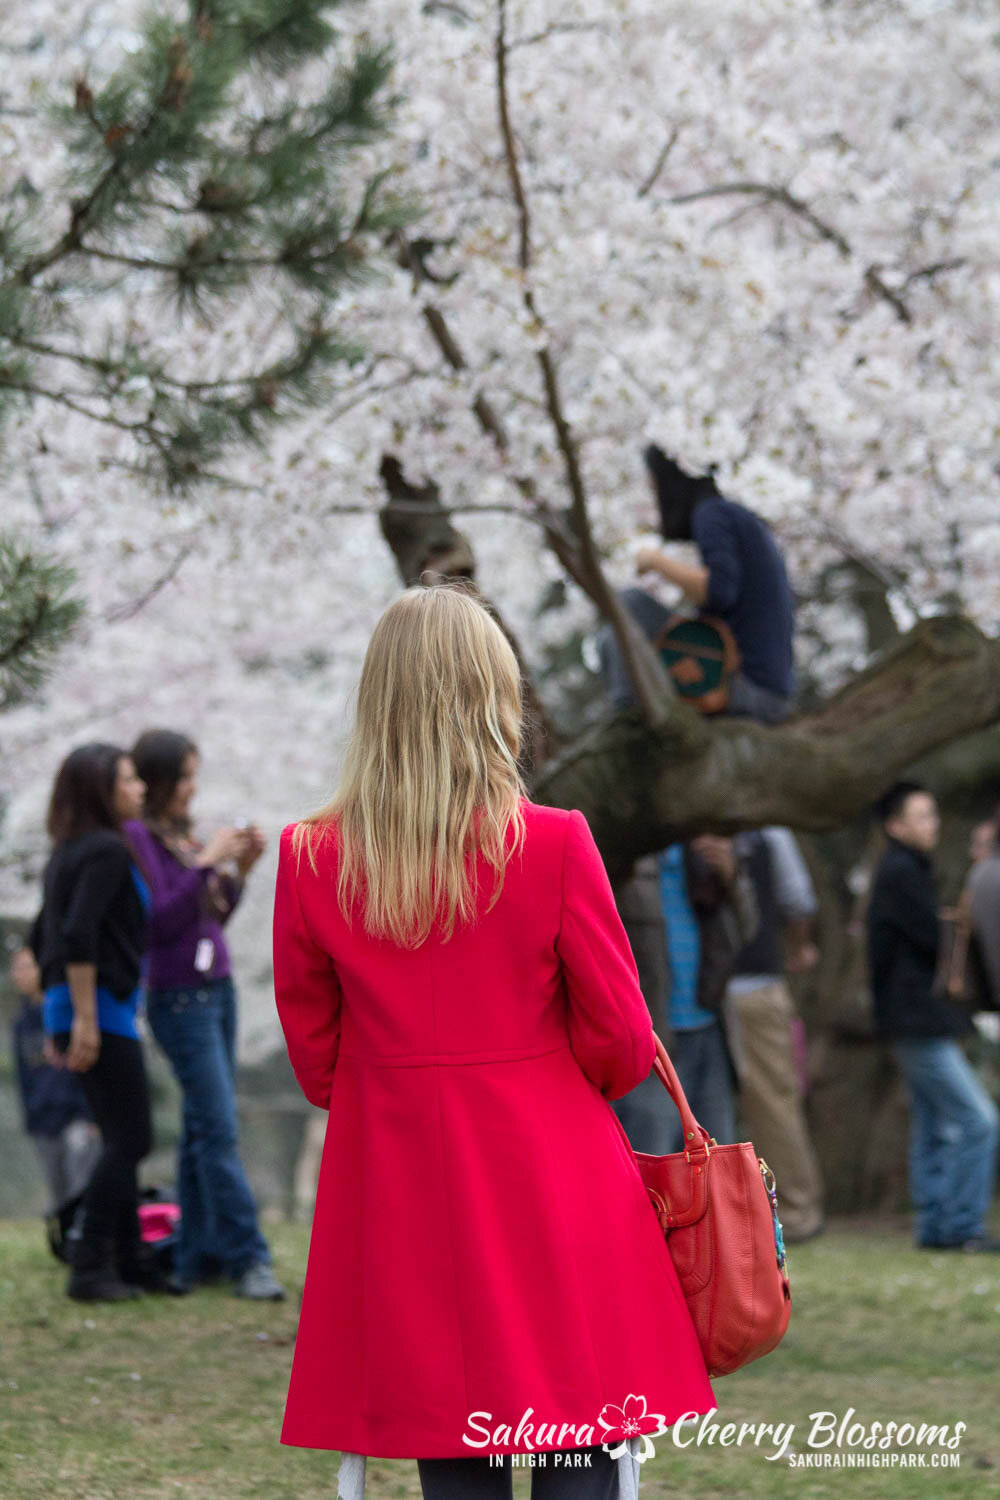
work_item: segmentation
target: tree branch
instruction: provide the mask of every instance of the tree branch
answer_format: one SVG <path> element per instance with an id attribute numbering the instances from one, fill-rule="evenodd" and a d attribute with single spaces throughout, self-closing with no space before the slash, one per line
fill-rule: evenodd
<path id="1" fill-rule="evenodd" d="M 126 159 L 120 154 L 114 156 L 89 193 L 71 205 L 70 223 L 65 233 L 46 250 L 25 261 L 15 274 L 0 285 L 29 286 L 41 272 L 81 248 L 82 239 L 95 208 L 108 188 L 124 173 Z M 169 76 L 137 134 L 137 140 L 148 136 L 161 109 L 169 103 L 173 83 L 173 78 Z"/>
<path id="2" fill-rule="evenodd" d="M 912 284 L 920 280 L 935 280 L 941 274 L 965 267 L 968 263 L 967 257 L 956 257 L 951 259 L 934 263 L 909 273 L 904 282 L 902 290 L 907 291 Z"/>
<path id="3" fill-rule="evenodd" d="M 31 395 L 65 407 L 93 421 L 108 425 L 136 436 L 145 436 L 151 440 L 155 439 L 164 440 L 166 435 L 158 431 L 148 421 L 128 422 L 106 413 L 97 412 L 65 393 L 48 390 L 31 382 L 12 380 L 0 373 L 0 388 Z"/>
<path id="4" fill-rule="evenodd" d="M 671 131 L 659 154 L 650 172 L 637 190 L 637 197 L 641 199 L 648 195 L 658 179 L 679 136 L 679 127 L 674 127 Z"/>
<path id="5" fill-rule="evenodd" d="M 516 38 L 508 42 L 508 52 L 519 48 L 538 44 L 561 34 L 587 32 L 602 29 L 599 23 L 593 22 L 554 22 L 537 32 Z"/>
<path id="6" fill-rule="evenodd" d="M 120 265 L 132 269 L 153 271 L 159 274 L 186 276 L 196 270 L 200 272 L 207 269 L 253 270 L 287 268 L 295 263 L 311 269 L 327 266 L 343 257 L 350 249 L 354 237 L 352 232 L 336 242 L 329 250 L 292 259 L 286 250 L 264 255 L 227 255 L 220 252 L 190 260 L 162 261 L 152 257 L 132 256 L 81 243 L 74 247 L 75 252 L 107 263 Z"/>
<path id="7" fill-rule="evenodd" d="M 197 536 L 184 544 L 167 567 L 147 589 L 133 600 L 121 603 L 106 610 L 101 618 L 107 623 L 118 623 L 133 618 L 169 583 L 176 577 L 184 563 L 194 550 L 198 541 Z"/>
<path id="8" fill-rule="evenodd" d="M 51 600 L 45 590 L 39 590 L 33 599 L 31 612 L 23 617 L 19 630 L 0 646 L 0 668 L 5 668 L 19 659 L 28 647 L 34 642 L 46 620 L 51 606 Z"/>
<path id="9" fill-rule="evenodd" d="M 541 518 L 518 505 L 499 503 L 476 505 L 451 504 L 446 507 L 437 502 L 424 500 L 393 497 L 393 507 L 402 512 L 411 511 L 415 514 L 454 516 L 484 514 L 506 514 L 534 525 L 544 524 Z M 350 514 L 378 515 L 377 510 L 372 505 L 344 503 L 326 506 L 321 515 Z"/>
<path id="10" fill-rule="evenodd" d="M 576 539 L 569 528 L 563 513 L 554 509 L 538 497 L 536 484 L 530 476 L 511 475 L 511 481 L 545 527 L 547 541 L 571 577 L 586 591 L 587 586 L 578 561 Z M 429 330 L 446 362 L 457 372 L 468 370 L 468 363 L 440 308 L 430 303 L 425 303 L 422 311 Z M 474 394 L 472 408 L 483 431 L 490 437 L 501 456 L 506 457 L 509 450 L 509 439 L 496 410 L 483 392 L 479 391 Z M 400 252 L 415 273 L 419 275 L 419 264 L 416 257 L 408 256 L 408 246 L 404 237 L 400 236 Z"/>
<path id="11" fill-rule="evenodd" d="M 283 358 L 257 371 L 209 380 L 186 381 L 170 376 L 160 367 L 142 372 L 151 383 L 199 397 L 204 393 L 277 382 L 285 379 L 301 370 L 308 360 L 310 345 L 306 344 L 296 355 Z M 21 334 L 5 335 L 15 347 L 55 360 L 63 360 L 106 376 L 124 373 L 124 357 L 92 355 L 82 350 L 48 344 Z"/>
<path id="12" fill-rule="evenodd" d="M 384 536 L 393 553 L 405 586 L 437 580 L 460 577 L 467 579 L 490 614 L 503 631 L 518 660 L 522 681 L 525 739 L 523 762 L 528 773 L 549 758 L 561 744 L 560 733 L 535 685 L 517 637 L 504 620 L 499 610 L 480 592 L 475 577 L 475 556 L 469 539 L 454 528 L 440 500 L 439 488 L 432 480 L 419 487 L 408 481 L 395 455 L 383 453 L 379 474 L 389 498 L 379 513 L 379 522 Z"/>
<path id="13" fill-rule="evenodd" d="M 854 259 L 854 252 L 843 234 L 833 225 L 819 217 L 806 202 L 793 194 L 784 185 L 747 181 L 736 181 L 674 196 L 667 201 L 677 204 L 685 204 L 708 198 L 735 195 L 749 195 L 783 206 L 809 224 L 820 238 L 832 244 L 844 259 Z M 912 315 L 901 295 L 888 286 L 881 274 L 881 267 L 874 264 L 866 268 L 863 275 L 864 283 L 872 293 L 890 305 L 901 322 L 912 323 Z"/>
<path id="14" fill-rule="evenodd" d="M 534 799 L 553 805 L 580 808 L 589 821 L 613 879 L 628 872 L 637 857 L 661 849 L 676 839 L 708 830 L 726 834 L 750 827 L 779 824 L 805 831 L 833 830 L 869 806 L 892 780 L 928 753 L 1000 718 L 1000 643 L 986 638 L 964 617 L 944 616 L 921 621 L 875 664 L 852 681 L 815 715 L 776 728 L 732 718 L 713 720 L 700 744 L 685 745 L 668 724 L 662 732 L 645 725 L 634 708 L 603 722 L 538 773 L 531 788 Z"/>
<path id="15" fill-rule="evenodd" d="M 622 651 L 623 661 L 642 712 L 649 723 L 662 726 L 675 715 L 678 705 L 673 685 L 660 660 L 620 602 L 603 573 L 589 521 L 586 493 L 575 440 L 565 415 L 545 323 L 536 304 L 530 280 L 531 256 L 531 230 L 530 209 L 521 174 L 510 111 L 508 83 L 507 0 L 497 0 L 497 24 L 495 52 L 499 122 L 507 169 L 519 221 L 518 258 L 525 309 L 547 341 L 536 351 L 545 393 L 546 405 L 563 461 L 571 502 L 569 517 L 579 548 L 579 575 L 586 579 L 585 588 L 613 629 Z"/>

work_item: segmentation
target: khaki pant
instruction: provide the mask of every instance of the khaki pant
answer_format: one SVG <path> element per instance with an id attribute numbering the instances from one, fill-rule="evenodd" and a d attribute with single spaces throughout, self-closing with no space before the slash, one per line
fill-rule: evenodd
<path id="1" fill-rule="evenodd" d="M 780 1217 L 789 1242 L 812 1234 L 823 1222 L 822 1181 L 804 1113 L 792 1047 L 790 1024 L 796 1013 L 790 992 L 783 980 L 741 994 L 727 991 L 726 1006 L 730 1041 L 740 1080 L 739 1107 L 742 1121 L 758 1155 L 765 1159 L 775 1175 Z"/>

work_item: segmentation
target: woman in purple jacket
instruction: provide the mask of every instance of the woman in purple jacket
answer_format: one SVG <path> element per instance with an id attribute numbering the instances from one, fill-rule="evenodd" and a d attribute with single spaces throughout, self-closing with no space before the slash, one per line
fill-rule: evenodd
<path id="1" fill-rule="evenodd" d="M 245 878 L 266 846 L 258 829 L 221 828 L 203 845 L 193 835 L 190 807 L 197 789 L 198 749 L 188 737 L 165 729 L 142 733 L 131 753 L 147 789 L 142 821 L 127 826 L 149 875 L 152 890 L 147 1015 L 154 1038 L 168 1057 L 183 1092 L 183 1130 L 179 1149 L 177 1190 L 182 1214 L 171 1289 L 180 1295 L 221 1270 L 231 1275 L 237 1295 L 279 1301 L 286 1294 L 271 1270 L 271 1253 L 259 1227 L 257 1206 L 240 1158 L 235 1085 L 236 1047 L 236 998 L 223 926 L 238 903 Z M 218 867 L 232 863 L 235 873 L 225 873 Z"/>

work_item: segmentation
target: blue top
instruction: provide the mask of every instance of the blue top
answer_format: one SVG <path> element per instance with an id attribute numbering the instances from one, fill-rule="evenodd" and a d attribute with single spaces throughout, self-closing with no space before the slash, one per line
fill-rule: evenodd
<path id="1" fill-rule="evenodd" d="M 125 999 L 116 998 L 107 988 L 99 984 L 96 991 L 98 1027 L 100 1031 L 128 1037 L 138 1040 L 137 1013 L 143 995 L 144 973 L 132 993 Z M 71 1031 L 74 1013 L 69 984 L 64 982 L 46 988 L 43 1006 L 43 1021 L 46 1032 L 50 1035 Z M 132 863 L 131 874 L 147 917 L 151 906 L 151 895 L 148 885 L 138 868 Z M 144 959 L 143 970 L 147 967 Z"/>
<path id="2" fill-rule="evenodd" d="M 793 667 L 794 599 L 783 559 L 769 527 L 747 508 L 726 498 L 711 496 L 696 503 L 692 516 L 692 534 L 709 574 L 708 595 L 702 612 L 722 618 L 733 632 L 743 659 L 742 671 L 753 683 L 783 697 L 792 698 L 796 685 Z"/>
<path id="3" fill-rule="evenodd" d="M 670 986 L 668 1022 L 673 1031 L 694 1030 L 716 1021 L 715 1015 L 699 1005 L 697 999 L 701 954 L 701 936 L 699 924 L 689 899 L 683 843 L 675 842 L 659 855 L 660 887 L 661 906 L 666 928 Z"/>

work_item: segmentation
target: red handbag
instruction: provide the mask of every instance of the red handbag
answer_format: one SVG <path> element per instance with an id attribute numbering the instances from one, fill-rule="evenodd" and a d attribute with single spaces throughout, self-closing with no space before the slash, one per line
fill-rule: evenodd
<path id="1" fill-rule="evenodd" d="M 695 1327 L 709 1376 L 725 1375 L 775 1349 L 789 1325 L 791 1299 L 773 1175 L 749 1142 L 719 1146 L 696 1121 L 662 1040 L 656 1035 L 654 1069 L 681 1114 L 685 1150 L 664 1156 L 633 1152 L 621 1122 L 615 1116 L 656 1213 Z"/>

